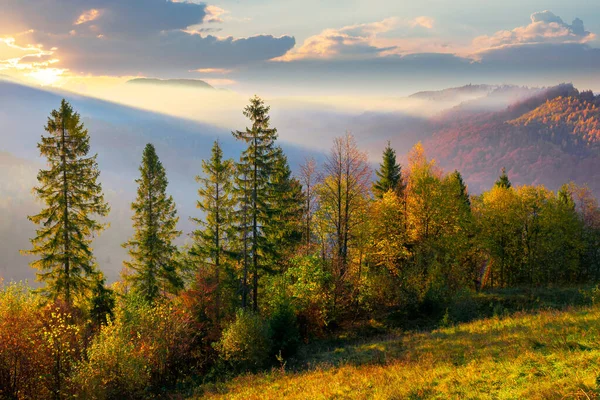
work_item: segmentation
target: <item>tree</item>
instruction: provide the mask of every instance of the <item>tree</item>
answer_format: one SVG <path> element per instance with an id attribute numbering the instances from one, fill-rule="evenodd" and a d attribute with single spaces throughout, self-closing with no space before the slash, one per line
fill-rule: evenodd
<path id="1" fill-rule="evenodd" d="M 466 207 L 470 208 L 471 204 L 467 187 L 464 181 L 460 172 L 456 170 L 449 175 L 451 181 L 453 181 L 457 190 L 456 191 L 456 195 L 457 199 L 461 201 Z"/>
<path id="2" fill-rule="evenodd" d="M 313 235 L 312 228 L 312 221 L 316 206 L 316 196 L 314 188 L 316 184 L 317 172 L 316 170 L 317 166 L 315 159 L 311 157 L 306 159 L 304 163 L 300 166 L 300 183 L 302 184 L 304 201 L 305 201 L 304 210 L 304 233 L 303 233 L 306 250 L 307 256 L 310 251 L 312 235 Z"/>
<path id="3" fill-rule="evenodd" d="M 497 181 L 495 182 L 495 186 L 498 187 L 502 188 L 509 189 L 513 186 L 512 185 L 508 177 L 506 170 L 503 166 L 501 174 Z"/>
<path id="4" fill-rule="evenodd" d="M 293 252 L 302 241 L 303 229 L 302 221 L 304 201 L 302 187 L 298 179 L 294 178 L 285 156 L 281 148 L 277 147 L 275 152 L 274 163 L 270 179 L 270 201 L 271 217 L 269 223 L 265 226 L 267 243 L 269 247 L 272 267 L 281 266 L 282 261 Z"/>
<path id="5" fill-rule="evenodd" d="M 365 201 L 368 197 L 371 173 L 366 154 L 359 150 L 353 136 L 348 133 L 344 136 L 335 139 L 334 144 L 325 162 L 324 169 L 326 175 L 319 187 L 320 207 L 319 213 L 331 227 L 332 237 L 326 239 L 333 243 L 333 264 L 335 284 L 334 305 L 348 271 L 349 257 L 349 248 L 354 238 L 353 234 L 358 226 L 363 223 L 362 213 L 366 210 Z"/>
<path id="6" fill-rule="evenodd" d="M 105 201 L 98 178 L 100 173 L 96 159 L 97 155 L 87 157 L 90 148 L 88 132 L 80 120 L 80 116 L 64 98 L 58 110 L 53 110 L 45 128 L 49 135 L 43 136 L 38 146 L 41 155 L 47 158 L 49 169 L 40 170 L 37 177 L 39 184 L 34 190 L 35 195 L 45 203 L 45 208 L 38 214 L 27 218 L 41 227 L 36 230 L 36 237 L 31 240 L 33 248 L 23 253 L 40 257 L 31 263 L 32 267 L 39 269 L 38 280 L 45 282 L 44 292 L 53 298 L 60 298 L 72 305 L 73 298 L 84 294 L 94 282 L 95 268 L 95 260 L 90 246 L 94 235 L 104 230 L 104 225 L 97 221 L 93 216 L 106 216 L 110 208 Z"/>
<path id="7" fill-rule="evenodd" d="M 244 177 L 243 181 L 238 181 L 237 189 L 239 198 L 245 202 L 240 205 L 243 212 L 241 219 L 249 227 L 248 238 L 244 234 L 244 270 L 247 271 L 247 262 L 249 256 L 252 261 L 252 290 L 253 310 L 258 311 L 258 290 L 260 269 L 264 267 L 265 257 L 268 252 L 268 245 L 265 239 L 265 225 L 269 223 L 272 216 L 269 200 L 270 190 L 270 176 L 273 170 L 275 161 L 275 141 L 277 137 L 277 130 L 270 127 L 269 106 L 265 105 L 263 100 L 256 95 L 242 113 L 252 122 L 252 126 L 242 131 L 231 132 L 235 138 L 243 141 L 247 144 L 247 148 L 242 154 L 238 168 Z M 246 294 L 246 283 L 243 290 Z"/>
<path id="8" fill-rule="evenodd" d="M 194 218 L 193 220 L 203 228 L 193 232 L 194 244 L 191 252 L 195 258 L 199 258 L 201 268 L 212 270 L 215 283 L 215 305 L 216 319 L 220 319 L 221 299 L 222 293 L 221 289 L 222 271 L 226 265 L 226 259 L 229 255 L 228 243 L 232 236 L 232 212 L 234 205 L 234 200 L 232 196 L 232 177 L 234 165 L 232 160 L 223 160 L 223 153 L 218 142 L 216 140 L 212 149 L 212 156 L 210 161 L 202 161 L 202 168 L 205 175 L 195 177 L 202 187 L 198 190 L 199 200 L 196 207 L 204 213 L 204 220 Z"/>
<path id="9" fill-rule="evenodd" d="M 144 150 L 140 169 L 141 177 L 135 181 L 138 185 L 137 197 L 131 206 L 134 213 L 132 217 L 134 232 L 133 236 L 122 246 L 128 249 L 131 260 L 123 262 L 125 266 L 135 271 L 130 277 L 134 290 L 139 292 L 148 301 L 152 302 L 162 295 L 175 292 L 183 285 L 178 276 L 174 258 L 178 250 L 172 241 L 182 234 L 176 228 L 179 219 L 176 214 L 176 208 L 172 197 L 167 195 L 166 191 L 168 183 L 165 170 L 157 155 L 153 144 L 147 144 Z"/>
<path id="10" fill-rule="evenodd" d="M 380 169 L 375 171 L 378 179 L 373 185 L 373 192 L 376 198 L 382 198 L 385 193 L 391 190 L 397 194 L 399 198 L 402 198 L 404 189 L 403 179 L 401 171 L 401 166 L 397 164 L 395 150 L 391 149 L 389 140 L 383 154 L 383 161 L 380 165 Z"/>

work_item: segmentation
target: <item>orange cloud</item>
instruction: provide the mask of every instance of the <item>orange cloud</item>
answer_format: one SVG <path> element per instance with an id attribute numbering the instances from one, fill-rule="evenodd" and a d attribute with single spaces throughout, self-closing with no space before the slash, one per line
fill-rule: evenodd
<path id="1" fill-rule="evenodd" d="M 217 68 L 201 68 L 203 69 L 199 69 L 195 70 L 195 72 L 211 74 L 227 74 L 231 72 L 232 71 L 231 69 Z"/>
<path id="2" fill-rule="evenodd" d="M 391 17 L 377 22 L 347 26 L 337 29 L 328 29 L 306 39 L 302 45 L 293 49 L 283 56 L 276 59 L 276 61 L 291 61 L 301 59 L 355 59 L 366 58 L 411 52 L 413 49 L 421 52 L 436 49 L 444 49 L 446 45 L 430 38 L 413 37 L 405 38 L 381 37 L 381 34 L 401 29 L 405 30 L 418 27 L 432 29 L 434 25 L 434 19 L 426 16 L 420 16 L 410 20 Z"/>
<path id="3" fill-rule="evenodd" d="M 570 25 L 566 23 L 559 17 L 547 10 L 545 11 L 533 13 L 530 17 L 531 21 L 528 25 L 515 28 L 511 30 L 505 30 L 499 31 L 490 36 L 486 35 L 476 37 L 473 41 L 473 48 L 480 50 L 485 50 L 498 47 L 515 45 L 545 43 L 585 43 L 595 39 L 595 34 L 585 31 L 583 23 L 578 17 Z"/>
<path id="4" fill-rule="evenodd" d="M 434 26 L 434 19 L 430 17 L 424 16 L 420 16 L 410 21 L 411 28 L 412 27 L 421 27 L 429 29 L 432 29 Z"/>
<path id="5" fill-rule="evenodd" d="M 99 10 L 95 9 L 90 9 L 81 14 L 75 22 L 74 25 L 79 25 L 96 20 L 100 17 L 101 13 Z"/>

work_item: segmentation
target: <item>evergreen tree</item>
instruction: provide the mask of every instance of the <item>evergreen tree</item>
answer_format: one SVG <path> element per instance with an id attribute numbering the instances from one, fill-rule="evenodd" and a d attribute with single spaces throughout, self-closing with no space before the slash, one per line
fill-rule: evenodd
<path id="1" fill-rule="evenodd" d="M 575 203 L 570 188 L 568 184 L 563 184 L 559 190 L 557 194 L 558 199 L 560 203 L 561 204 L 570 210 L 575 210 Z"/>
<path id="2" fill-rule="evenodd" d="M 271 200 L 270 211 L 272 215 L 266 228 L 267 232 L 267 243 L 271 248 L 272 265 L 277 266 L 286 254 L 290 254 L 302 241 L 303 230 L 302 221 L 304 210 L 304 196 L 300 182 L 293 176 L 285 155 L 280 147 L 276 147 L 273 170 L 271 176 Z"/>
<path id="3" fill-rule="evenodd" d="M 243 114 L 252 121 L 252 127 L 239 131 L 232 132 L 234 137 L 245 142 L 248 147 L 242 154 L 238 168 L 243 173 L 244 181 L 238 181 L 238 197 L 245 202 L 239 205 L 243 211 L 244 231 L 247 226 L 249 228 L 248 235 L 244 237 L 244 250 L 245 270 L 249 269 L 247 259 L 251 259 L 253 309 L 258 311 L 258 294 L 259 272 L 264 265 L 264 257 L 268 252 L 268 244 L 266 243 L 264 227 L 272 216 L 269 200 L 270 191 L 270 176 L 274 168 L 275 156 L 275 148 L 274 144 L 277 137 L 277 130 L 270 127 L 269 106 L 265 105 L 263 100 L 255 96 L 244 110 Z M 242 290 L 246 293 L 246 286 Z"/>
<path id="4" fill-rule="evenodd" d="M 401 198 L 404 190 L 404 185 L 401 171 L 401 167 L 396 161 L 396 155 L 395 150 L 391 148 L 389 140 L 383 154 L 383 161 L 380 165 L 380 168 L 376 172 L 378 179 L 373 185 L 373 192 L 376 198 L 382 198 L 387 191 L 392 190 Z"/>
<path id="5" fill-rule="evenodd" d="M 232 186 L 233 164 L 232 160 L 223 160 L 223 153 L 217 140 L 212 147 L 212 156 L 209 162 L 203 161 L 202 166 L 205 177 L 197 176 L 196 180 L 201 184 L 198 194 L 200 198 L 196 205 L 204 214 L 204 219 L 192 219 L 202 227 L 193 233 L 195 243 L 192 249 L 192 254 L 200 259 L 201 267 L 209 269 L 213 272 L 216 289 L 215 307 L 217 320 L 219 319 L 221 306 L 221 284 L 223 273 L 229 253 L 228 243 L 233 234 L 231 230 L 232 224 L 232 212 L 234 205 L 234 200 L 232 196 Z"/>
<path id="6" fill-rule="evenodd" d="M 456 185 L 458 199 L 462 201 L 466 206 L 470 208 L 471 204 L 466 184 L 465 184 L 461 174 L 458 170 L 455 170 L 450 176 L 451 181 Z"/>
<path id="7" fill-rule="evenodd" d="M 63 99 L 60 108 L 52 111 L 45 128 L 49 135 L 43 136 L 38 146 L 41 155 L 47 157 L 49 169 L 39 171 L 37 178 L 40 185 L 34 188 L 34 192 L 45 204 L 45 208 L 38 214 L 27 218 L 41 227 L 36 230 L 36 237 L 31 240 L 33 248 L 23 253 L 40 257 L 30 264 L 43 272 L 38 274 L 38 279 L 46 283 L 44 292 L 54 298 L 61 298 L 70 305 L 75 297 L 84 294 L 91 286 L 94 281 L 95 269 L 95 260 L 90 246 L 93 236 L 105 227 L 92 216 L 106 216 L 110 208 L 105 201 L 98 178 L 100 173 L 96 160 L 97 155 L 87 157 L 90 148 L 88 132 L 81 123 L 79 114 L 75 112 L 69 103 Z"/>
<path id="8" fill-rule="evenodd" d="M 134 234 L 130 240 L 122 245 L 127 249 L 132 261 L 123 262 L 126 267 L 131 268 L 134 272 L 129 278 L 132 282 L 134 289 L 143 295 L 145 299 L 152 302 L 162 295 L 175 292 L 183 285 L 178 275 L 175 260 L 177 249 L 173 242 L 181 233 L 176 228 L 178 220 L 175 205 L 172 197 L 167 195 L 166 191 L 168 183 L 164 167 L 160 161 L 152 144 L 147 144 L 144 150 L 140 169 L 141 177 L 136 180 L 138 187 L 136 200 L 132 204 Z"/>
<path id="9" fill-rule="evenodd" d="M 508 177 L 506 170 L 503 166 L 501 175 L 495 183 L 495 186 L 501 188 L 509 189 L 513 186 L 512 185 Z"/>
<path id="10" fill-rule="evenodd" d="M 114 291 L 105 286 L 105 277 L 100 273 L 97 277 L 96 281 L 92 290 L 92 295 L 90 301 L 90 317 L 94 325 L 98 326 L 106 323 L 108 319 L 113 317 L 113 312 L 115 305 L 115 300 Z"/>

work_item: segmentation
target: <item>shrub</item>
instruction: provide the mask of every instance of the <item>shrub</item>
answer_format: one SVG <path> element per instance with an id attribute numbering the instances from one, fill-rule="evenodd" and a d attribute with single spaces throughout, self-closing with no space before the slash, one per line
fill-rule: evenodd
<path id="1" fill-rule="evenodd" d="M 0 286 L 0 398 L 47 398 L 51 395 L 44 378 L 49 372 L 49 361 L 43 349 L 42 316 L 39 297 L 31 292 L 29 288 L 22 284 L 12 283 L 6 286 Z"/>
<path id="2" fill-rule="evenodd" d="M 268 326 L 257 314 L 247 311 L 239 310 L 234 321 L 224 329 L 220 341 L 216 344 L 216 348 L 221 358 L 225 361 L 231 364 L 234 368 L 244 370 L 254 370 L 265 366 L 269 358 L 269 353 L 271 345 L 269 338 L 269 331 Z"/>
<path id="3" fill-rule="evenodd" d="M 271 343 L 271 356 L 280 356 L 286 359 L 295 355 L 300 343 L 300 333 L 298 327 L 296 316 L 292 307 L 287 301 L 282 301 L 275 310 L 271 316 L 269 323 Z"/>
<path id="4" fill-rule="evenodd" d="M 133 340 L 128 337 L 128 333 L 120 321 L 113 322 L 109 321 L 94 338 L 87 350 L 87 358 L 76 366 L 72 380 L 75 387 L 79 388 L 78 394 L 80 398 L 93 399 L 114 399 L 118 398 L 137 399 L 145 398 L 145 389 L 150 383 L 150 372 L 143 355 L 137 348 Z"/>

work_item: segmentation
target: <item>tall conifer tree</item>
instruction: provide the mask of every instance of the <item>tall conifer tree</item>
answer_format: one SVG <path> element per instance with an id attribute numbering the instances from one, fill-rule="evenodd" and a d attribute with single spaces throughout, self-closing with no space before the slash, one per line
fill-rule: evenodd
<path id="1" fill-rule="evenodd" d="M 275 266 L 280 263 L 284 256 L 294 250 L 302 241 L 303 230 L 304 196 L 300 182 L 293 176 L 286 157 L 280 147 L 276 147 L 273 170 L 271 176 L 271 213 L 272 215 L 266 228 L 268 232 L 267 241 L 271 249 L 272 265 Z"/>
<path id="2" fill-rule="evenodd" d="M 171 196 L 167 195 L 166 191 L 168 183 L 165 170 L 157 155 L 153 144 L 147 144 L 144 150 L 140 169 L 141 177 L 136 180 L 138 187 L 136 200 L 132 203 L 134 235 L 122 246 L 128 249 L 131 260 L 124 262 L 125 266 L 132 269 L 134 273 L 129 277 L 135 290 L 142 294 L 145 299 L 152 302 L 168 293 L 175 293 L 182 285 L 177 273 L 175 257 L 177 249 L 173 242 L 182 233 L 176 229 L 178 219 L 175 205 Z"/>
<path id="3" fill-rule="evenodd" d="M 268 245 L 265 239 L 264 225 L 269 223 L 271 212 L 269 200 L 270 188 L 270 176 L 274 168 L 275 156 L 275 141 L 277 137 L 277 130 L 270 127 L 269 106 L 265 105 L 263 100 L 255 96 L 244 110 L 243 114 L 251 121 L 252 126 L 242 131 L 232 131 L 234 138 L 244 141 L 248 146 L 242 154 L 238 168 L 244 176 L 244 181 L 238 183 L 238 191 L 242 192 L 239 196 L 246 203 L 239 205 L 244 212 L 242 219 L 249 225 L 248 239 L 244 238 L 245 242 L 244 256 L 245 260 L 251 259 L 252 284 L 252 306 L 254 310 L 258 310 L 258 295 L 259 273 L 264 264 L 264 259 L 268 252 Z M 247 261 L 244 269 L 248 269 Z"/>
<path id="4" fill-rule="evenodd" d="M 204 219 L 192 219 L 202 227 L 193 233 L 195 242 L 192 251 L 193 255 L 199 257 L 201 263 L 200 268 L 209 268 L 214 277 L 216 288 L 216 318 L 220 317 L 223 271 L 227 265 L 226 261 L 230 253 L 229 242 L 233 234 L 232 229 L 232 212 L 234 205 L 234 200 L 232 196 L 232 188 L 233 164 L 232 160 L 223 160 L 223 153 L 217 140 L 212 147 L 212 156 L 210 160 L 202 162 L 202 168 L 205 175 L 196 177 L 201 186 L 198 191 L 199 199 L 197 206 L 204 214 Z"/>
<path id="5" fill-rule="evenodd" d="M 373 193 L 378 198 L 382 198 L 385 193 L 390 190 L 394 191 L 401 199 L 404 188 L 404 184 L 402 179 L 401 166 L 397 163 L 395 150 L 391 148 L 389 141 L 383 153 L 383 161 L 380 165 L 380 167 L 376 172 L 378 179 L 373 185 Z"/>
<path id="6" fill-rule="evenodd" d="M 496 180 L 495 185 L 497 187 L 502 188 L 509 189 L 513 186 L 512 185 L 508 177 L 506 170 L 503 166 L 502 171 L 500 177 Z"/>
<path id="7" fill-rule="evenodd" d="M 38 279 L 46 283 L 45 292 L 53 298 L 60 298 L 71 304 L 74 297 L 84 294 L 95 281 L 95 260 L 90 246 L 94 235 L 103 230 L 104 225 L 95 220 L 94 216 L 106 216 L 110 208 L 105 201 L 98 178 L 100 173 L 96 160 L 97 155 L 89 157 L 89 135 L 78 115 L 67 101 L 63 99 L 60 108 L 52 111 L 45 128 L 49 135 L 43 136 L 38 146 L 41 155 L 47 158 L 48 169 L 40 170 L 37 177 L 39 185 L 33 189 L 37 197 L 45 203 L 45 207 L 39 214 L 28 217 L 31 221 L 41 226 L 36 230 L 36 237 L 31 240 L 33 248 L 23 253 L 40 257 L 30 264 L 41 271 L 38 275 Z"/>

